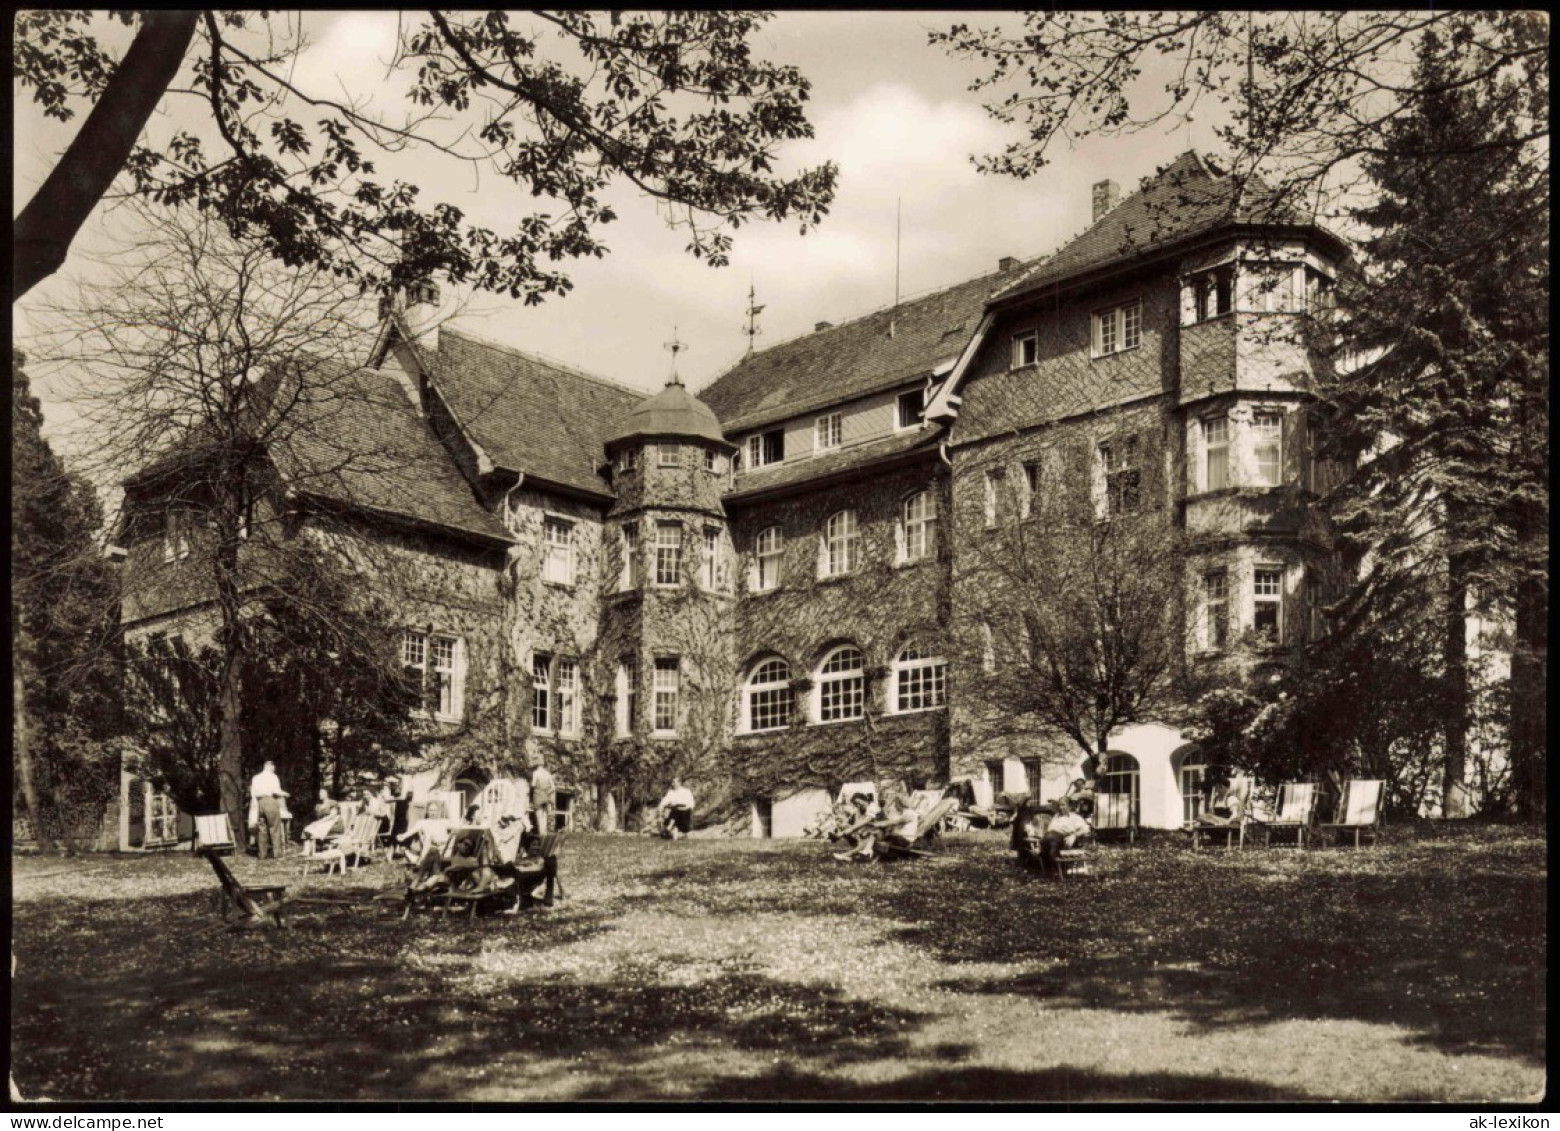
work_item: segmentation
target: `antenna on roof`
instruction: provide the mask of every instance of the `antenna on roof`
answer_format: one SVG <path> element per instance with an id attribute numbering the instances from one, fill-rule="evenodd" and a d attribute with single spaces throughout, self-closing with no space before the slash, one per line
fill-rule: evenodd
<path id="1" fill-rule="evenodd" d="M 674 335 L 672 340 L 663 344 L 663 348 L 667 349 L 672 355 L 671 371 L 668 380 L 668 385 L 677 385 L 681 384 L 677 371 L 677 355 L 690 347 L 678 338 L 677 328 L 674 323 Z"/>
<path id="2" fill-rule="evenodd" d="M 755 288 L 750 279 L 749 303 L 746 313 L 748 320 L 746 328 L 742 331 L 748 338 L 747 353 L 751 353 L 754 349 L 756 336 L 763 332 L 757 324 L 757 316 L 766 308 L 762 305 L 755 304 Z"/>

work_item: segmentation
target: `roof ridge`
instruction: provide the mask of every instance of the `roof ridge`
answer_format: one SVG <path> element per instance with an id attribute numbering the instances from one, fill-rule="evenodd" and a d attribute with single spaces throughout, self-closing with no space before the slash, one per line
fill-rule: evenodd
<path id="1" fill-rule="evenodd" d="M 447 333 L 470 340 L 480 345 L 516 356 L 542 365 L 561 373 L 591 381 L 609 388 L 641 398 L 653 395 L 654 391 L 647 391 L 610 378 L 599 375 L 539 353 L 520 349 L 512 345 L 470 330 L 446 324 L 440 328 L 441 335 Z"/>

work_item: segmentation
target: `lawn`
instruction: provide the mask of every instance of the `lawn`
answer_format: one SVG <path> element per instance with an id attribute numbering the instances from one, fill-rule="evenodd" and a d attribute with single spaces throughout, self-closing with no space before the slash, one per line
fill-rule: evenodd
<path id="1" fill-rule="evenodd" d="M 208 932 L 215 881 L 207 864 L 188 855 L 14 859 L 13 1071 L 25 1095 L 60 1099 L 262 1099 L 615 1100 L 652 1098 L 1236 1101 L 1536 1099 L 1544 1089 L 1546 908 L 1544 840 L 1509 828 L 1471 828 L 1354 851 L 1190 852 L 1172 843 L 1103 849 L 1096 876 L 1048 884 L 1014 866 L 999 833 L 954 835 L 936 859 L 881 865 L 836 863 L 819 843 L 574 836 L 561 859 L 569 898 L 553 910 L 448 922 L 424 916 L 405 923 L 366 899 L 401 882 L 399 868 L 381 864 L 352 876 L 297 879 L 295 863 L 236 862 L 241 878 L 292 883 L 295 895 L 361 900 L 359 906 L 301 906 L 288 931 Z"/>

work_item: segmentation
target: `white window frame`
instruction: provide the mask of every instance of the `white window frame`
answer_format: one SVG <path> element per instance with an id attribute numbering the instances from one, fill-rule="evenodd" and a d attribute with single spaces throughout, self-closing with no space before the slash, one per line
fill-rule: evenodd
<path id="1" fill-rule="evenodd" d="M 985 529 L 995 528 L 998 524 L 1000 489 L 1003 473 L 1000 469 L 988 468 L 983 475 L 983 520 Z"/>
<path id="2" fill-rule="evenodd" d="M 674 588 L 682 584 L 683 568 L 683 524 L 679 522 L 659 521 L 656 525 L 655 566 L 655 586 L 659 588 Z M 673 579 L 665 580 L 669 576 Z"/>
<path id="3" fill-rule="evenodd" d="M 458 722 L 463 718 L 464 697 L 465 653 L 463 639 L 455 635 L 408 628 L 402 631 L 401 663 L 403 668 L 417 671 L 421 692 L 417 714 L 444 722 Z M 444 662 L 440 662 L 439 651 L 445 652 Z"/>
<path id="4" fill-rule="evenodd" d="M 1103 490 L 1102 506 L 1099 513 L 1106 518 L 1139 513 L 1143 510 L 1142 479 L 1140 460 L 1141 453 L 1136 435 L 1124 435 L 1101 441 L 1096 446 L 1096 454 Z M 1136 475 L 1135 503 L 1129 508 L 1118 504 L 1115 480 L 1129 474 Z"/>
<path id="5" fill-rule="evenodd" d="M 767 656 L 757 664 L 744 684 L 741 721 L 744 733 L 763 733 L 787 729 L 794 714 L 795 698 L 791 683 L 790 665 L 780 656 Z M 758 725 L 755 708 L 762 709 L 768 725 Z M 769 721 L 776 717 L 783 721 Z M 760 679 L 766 675 L 772 678 Z"/>
<path id="6" fill-rule="evenodd" d="M 936 500 L 928 487 L 912 493 L 902 501 L 900 509 L 900 564 L 906 564 L 931 558 L 935 554 L 936 542 Z"/>
<path id="7" fill-rule="evenodd" d="M 1134 299 L 1092 313 L 1091 356 L 1095 359 L 1111 356 L 1139 348 L 1142 343 L 1142 308 L 1141 299 Z"/>
<path id="8" fill-rule="evenodd" d="M 1284 476 L 1283 445 L 1283 432 L 1284 412 L 1275 408 L 1259 408 L 1252 411 L 1250 428 L 1253 484 L 1258 486 L 1275 487 L 1282 485 Z M 1265 469 L 1264 452 L 1271 452 L 1272 473 L 1270 477 Z M 1266 422 L 1271 422 L 1271 427 L 1266 426 Z"/>
<path id="9" fill-rule="evenodd" d="M 653 681 L 653 734 L 662 737 L 676 735 L 680 687 L 680 657 L 657 657 L 654 662 Z M 670 727 L 662 726 L 662 719 L 669 717 L 671 721 Z"/>
<path id="10" fill-rule="evenodd" d="M 553 683 L 557 731 L 560 736 L 575 737 L 579 731 L 579 666 L 577 660 L 566 658 L 556 658 L 553 668 Z"/>
<path id="11" fill-rule="evenodd" d="M 752 434 L 747 438 L 748 468 L 754 469 L 785 461 L 784 445 L 784 429 L 770 429 L 765 431 Z M 779 435 L 778 447 L 780 453 L 774 458 L 768 458 L 766 438 Z"/>
<path id="12" fill-rule="evenodd" d="M 1037 364 L 1038 360 L 1038 332 L 1034 329 L 1014 334 L 1012 340 L 1012 353 L 1011 368 L 1015 369 Z"/>
<path id="13" fill-rule="evenodd" d="M 662 441 L 657 443 L 657 467 L 682 467 L 682 444 Z"/>
<path id="14" fill-rule="evenodd" d="M 1264 563 L 1254 566 L 1252 578 L 1253 617 L 1252 622 L 1253 634 L 1258 633 L 1258 611 L 1269 607 L 1273 609 L 1274 633 L 1272 638 L 1260 643 L 1275 646 L 1284 644 L 1284 596 L 1285 568 L 1280 564 Z M 1268 590 L 1265 585 L 1271 581 L 1272 589 Z"/>
<path id="15" fill-rule="evenodd" d="M 1227 415 L 1221 414 L 1200 420 L 1203 442 L 1203 454 L 1200 466 L 1200 488 L 1205 491 L 1219 490 L 1234 484 L 1231 474 L 1232 423 Z M 1222 482 L 1214 484 L 1214 472 L 1213 455 L 1216 449 L 1222 456 Z M 1222 437 L 1216 444 L 1213 438 L 1215 428 L 1222 430 Z"/>
<path id="16" fill-rule="evenodd" d="M 753 588 L 755 592 L 767 592 L 779 587 L 783 579 L 783 562 L 784 540 L 779 526 L 770 526 L 760 531 L 755 541 Z"/>
<path id="17" fill-rule="evenodd" d="M 534 734 L 552 734 L 553 717 L 552 674 L 552 657 L 550 653 L 532 652 L 532 689 L 533 693 L 531 729 Z"/>
<path id="18" fill-rule="evenodd" d="M 632 736 L 637 705 L 637 662 L 630 658 L 620 661 L 617 668 L 615 690 L 615 738 L 627 738 Z"/>
<path id="19" fill-rule="evenodd" d="M 1036 499 L 1041 489 L 1043 481 L 1043 466 L 1041 458 L 1022 461 L 1020 468 L 1022 476 L 1019 486 L 1020 494 L 1019 507 L 1021 519 L 1028 519 L 1036 510 Z"/>
<path id="20" fill-rule="evenodd" d="M 186 508 L 170 504 L 164 511 L 163 562 L 188 559 L 191 550 L 189 535 L 191 512 Z"/>
<path id="21" fill-rule="evenodd" d="M 621 526 L 621 558 L 618 591 L 627 591 L 639 588 L 641 581 L 642 549 L 640 539 L 640 529 L 637 523 L 629 522 Z"/>
<path id="22" fill-rule="evenodd" d="M 575 525 L 573 521 L 551 514 L 544 516 L 543 529 L 544 557 L 543 572 L 543 582 L 571 587 L 575 584 L 576 551 L 575 540 Z"/>
<path id="23" fill-rule="evenodd" d="M 825 578 L 846 576 L 856 570 L 859 553 L 859 529 L 855 510 L 848 508 L 835 512 L 826 519 L 821 539 L 819 576 Z"/>
<path id="24" fill-rule="evenodd" d="M 721 585 L 721 531 L 717 528 L 707 527 L 703 529 L 701 561 L 701 586 L 708 591 L 716 591 Z"/>
<path id="25" fill-rule="evenodd" d="M 815 448 L 820 451 L 836 449 L 842 445 L 842 415 L 839 411 L 821 415 L 815 419 Z"/>
<path id="26" fill-rule="evenodd" d="M 814 718 L 819 723 L 858 721 L 865 717 L 866 694 L 865 685 L 865 655 L 853 645 L 842 645 L 830 650 L 818 667 L 814 697 Z M 847 652 L 856 656 L 856 665 L 848 668 L 836 666 L 845 662 Z"/>
<path id="27" fill-rule="evenodd" d="M 947 701 L 947 665 L 943 658 L 912 644 L 902 648 L 891 666 L 893 675 L 894 713 L 901 714 L 917 713 L 944 708 Z M 929 700 L 921 705 L 907 705 L 907 699 L 923 698 Z"/>
<path id="28" fill-rule="evenodd" d="M 639 450 L 635 447 L 626 447 L 619 452 L 619 470 L 624 472 L 637 470 L 639 465 Z"/>
<path id="29" fill-rule="evenodd" d="M 721 470 L 718 453 L 713 449 L 703 449 L 703 455 L 704 469 L 708 472 L 715 474 L 719 474 Z"/>
<path id="30" fill-rule="evenodd" d="M 1229 624 L 1229 571 L 1224 567 L 1204 570 L 1199 577 L 1199 601 L 1202 613 L 1201 622 L 1201 649 L 1206 652 L 1221 652 L 1228 646 Z"/>
<path id="31" fill-rule="evenodd" d="M 921 427 L 924 422 L 924 415 L 926 407 L 926 389 L 922 387 L 900 391 L 895 398 L 895 432 L 906 431 Z M 905 422 L 905 406 L 909 397 L 915 397 L 917 406 L 909 423 Z"/>

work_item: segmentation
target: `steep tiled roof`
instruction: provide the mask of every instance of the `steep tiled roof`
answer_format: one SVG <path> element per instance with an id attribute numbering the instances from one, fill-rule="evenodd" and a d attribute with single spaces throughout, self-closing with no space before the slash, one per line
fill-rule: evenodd
<path id="1" fill-rule="evenodd" d="M 610 444 L 641 437 L 673 436 L 723 441 L 722 429 L 712 410 L 679 383 L 673 382 L 654 395 L 643 400 L 609 430 L 605 440 Z"/>
<path id="2" fill-rule="evenodd" d="M 956 358 L 978 324 L 988 297 L 1020 275 L 1022 265 L 1009 271 L 992 273 L 819 332 L 810 333 L 748 356 L 698 394 L 719 417 L 728 437 L 735 431 L 797 415 L 925 377 L 936 365 Z"/>
<path id="3" fill-rule="evenodd" d="M 336 374 L 315 393 L 298 402 L 273 449 L 279 468 L 294 489 L 330 500 L 484 536 L 509 540 L 503 525 L 479 504 L 470 486 L 393 376 L 371 368 Z"/>
<path id="4" fill-rule="evenodd" d="M 1270 189 L 1254 177 L 1242 187 L 1236 178 L 1222 174 L 1194 151 L 1187 151 L 1159 173 L 1144 179 L 1137 190 L 1054 254 L 1038 262 L 996 294 L 1000 301 L 1114 262 L 1128 260 L 1225 223 L 1303 223 L 1297 216 L 1275 209 Z"/>
<path id="5" fill-rule="evenodd" d="M 463 427 L 499 467 L 522 472 L 550 482 L 602 494 L 610 493 L 610 486 L 598 471 L 604 460 L 603 443 L 610 429 L 646 396 L 642 390 L 634 390 L 445 326 L 440 329 L 437 352 L 418 350 L 419 361 L 428 366 L 441 393 Z"/>
<path id="6" fill-rule="evenodd" d="M 930 452 L 939 440 L 941 432 L 924 428 L 895 434 L 825 455 L 812 457 L 795 463 L 784 463 L 740 473 L 733 489 L 723 496 L 727 502 L 739 502 L 748 497 L 768 494 L 774 490 L 804 482 L 826 478 L 834 474 L 872 464 L 922 448 Z"/>

